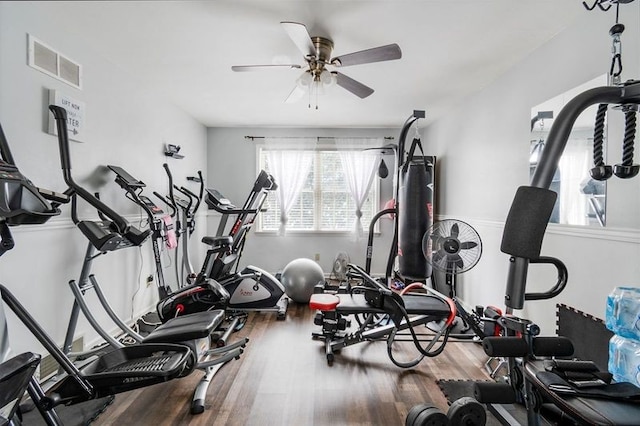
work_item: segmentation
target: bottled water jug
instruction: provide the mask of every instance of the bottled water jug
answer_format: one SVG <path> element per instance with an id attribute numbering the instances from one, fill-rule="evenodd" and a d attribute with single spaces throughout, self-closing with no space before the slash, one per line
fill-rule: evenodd
<path id="1" fill-rule="evenodd" d="M 606 305 L 605 322 L 607 328 L 616 334 L 625 337 L 640 340 L 640 288 L 632 287 L 616 287 L 608 297 Z"/>
<path id="2" fill-rule="evenodd" d="M 609 346 L 609 355 L 608 370 L 613 375 L 613 379 L 617 382 L 628 382 L 640 387 L 640 342 L 635 340 L 626 338 L 616 335 L 610 339 Z"/>

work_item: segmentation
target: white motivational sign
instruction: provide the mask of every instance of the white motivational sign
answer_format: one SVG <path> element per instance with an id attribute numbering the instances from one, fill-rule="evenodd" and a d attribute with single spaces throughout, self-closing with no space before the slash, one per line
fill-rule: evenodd
<path id="1" fill-rule="evenodd" d="M 64 108 L 67 113 L 67 121 L 68 135 L 69 139 L 81 142 L 83 142 L 84 133 L 83 132 L 86 107 L 85 103 L 74 99 L 56 90 L 49 90 L 49 104 L 53 104 Z M 49 114 L 49 133 L 57 136 L 57 129 L 55 120 L 50 112 Z"/>

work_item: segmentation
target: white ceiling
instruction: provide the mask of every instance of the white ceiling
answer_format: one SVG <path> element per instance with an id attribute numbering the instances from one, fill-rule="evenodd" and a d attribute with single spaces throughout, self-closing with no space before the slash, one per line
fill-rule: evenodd
<path id="1" fill-rule="evenodd" d="M 319 0 L 313 1 L 230 0 L 226 1 L 39 2 L 37 7 L 51 9 L 47 12 L 63 28 L 148 87 L 164 96 L 206 126 L 215 127 L 398 127 L 414 109 L 426 109 L 428 119 L 446 113 L 447 108 L 498 79 L 505 71 L 560 32 L 585 10 L 579 0 Z M 399 60 L 341 68 L 341 72 L 376 90 L 369 98 L 360 99 L 338 86 L 319 98 L 319 110 L 308 109 L 306 98 L 295 104 L 284 103 L 301 71 L 297 69 L 243 73 L 231 72 L 231 65 L 283 63 L 304 63 L 302 56 L 280 25 L 280 21 L 296 21 L 306 25 L 311 35 L 331 38 L 334 42 L 334 56 L 397 42 L 404 56 Z"/>

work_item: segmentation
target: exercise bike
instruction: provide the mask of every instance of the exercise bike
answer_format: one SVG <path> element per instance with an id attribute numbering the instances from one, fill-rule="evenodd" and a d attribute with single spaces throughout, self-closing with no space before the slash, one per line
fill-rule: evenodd
<path id="1" fill-rule="evenodd" d="M 222 214 L 215 237 L 203 237 L 202 242 L 209 246 L 203 265 L 195 281 L 196 284 L 212 279 L 218 281 L 229 293 L 227 309 L 239 311 L 277 311 L 277 320 L 285 319 L 289 301 L 286 296 L 284 287 L 276 277 L 259 267 L 248 265 L 238 272 L 238 264 L 249 232 L 263 206 L 268 193 L 276 189 L 277 185 L 272 176 L 263 170 L 259 173 L 247 198 L 242 207 L 236 207 L 217 190 L 207 188 L 205 201 L 209 208 Z M 235 214 L 235 220 L 228 234 L 224 235 L 228 219 Z"/>

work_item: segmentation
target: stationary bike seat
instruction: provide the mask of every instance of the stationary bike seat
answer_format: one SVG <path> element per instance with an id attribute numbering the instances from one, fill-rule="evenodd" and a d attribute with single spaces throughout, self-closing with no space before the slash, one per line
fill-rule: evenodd
<path id="1" fill-rule="evenodd" d="M 233 238 L 230 236 L 216 236 L 212 237 L 210 236 L 206 236 L 202 238 L 201 242 L 215 248 L 226 246 L 230 246 L 233 242 Z"/>
<path id="2" fill-rule="evenodd" d="M 330 311 L 335 310 L 340 302 L 340 298 L 334 295 L 322 293 L 318 293 L 312 295 L 310 299 L 309 306 L 311 309 L 323 311 Z"/>

